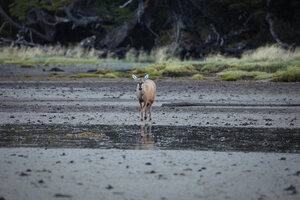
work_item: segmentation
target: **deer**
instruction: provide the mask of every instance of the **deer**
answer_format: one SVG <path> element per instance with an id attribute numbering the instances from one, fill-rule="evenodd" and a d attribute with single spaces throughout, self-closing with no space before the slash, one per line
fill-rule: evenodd
<path id="1" fill-rule="evenodd" d="M 143 78 L 138 78 L 133 74 L 132 73 L 132 78 L 137 82 L 138 82 L 136 90 L 136 95 L 138 99 L 140 105 L 141 111 L 141 121 L 143 121 L 143 119 L 147 120 L 147 109 L 148 107 L 149 116 L 149 120 L 152 120 L 152 116 L 151 114 L 152 108 L 152 104 L 153 104 L 156 92 L 156 86 L 155 82 L 149 79 L 149 75 L 148 74 Z M 145 116 L 142 115 L 145 113 Z"/>

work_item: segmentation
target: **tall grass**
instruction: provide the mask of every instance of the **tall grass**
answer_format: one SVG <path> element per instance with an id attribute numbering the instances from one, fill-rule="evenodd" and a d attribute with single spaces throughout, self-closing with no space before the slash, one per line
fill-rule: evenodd
<path id="1" fill-rule="evenodd" d="M 113 52 L 107 52 L 106 58 L 100 59 L 98 58 L 99 54 L 98 50 L 92 48 L 90 49 L 81 48 L 65 47 L 48 46 L 44 47 L 15 47 L 11 48 L 7 47 L 0 47 L 0 62 L 11 63 L 20 63 L 26 62 L 35 63 L 52 62 L 56 63 L 56 60 L 60 62 L 68 59 L 67 63 L 71 62 L 76 63 L 81 59 L 83 59 L 82 62 L 89 62 L 88 60 L 97 60 L 105 62 L 121 62 L 158 63 L 175 62 L 180 62 L 179 59 L 174 58 L 173 54 L 174 48 L 168 47 L 155 48 L 148 52 L 141 50 L 130 49 L 126 54 L 124 59 L 119 60 Z"/>
<path id="2" fill-rule="evenodd" d="M 294 52 L 284 50 L 276 45 L 270 45 L 247 51 L 239 58 L 226 57 L 221 55 L 209 55 L 202 61 L 181 61 L 174 56 L 175 47 L 171 46 L 156 48 L 148 52 L 141 50 L 130 49 L 126 54 L 124 59 L 118 60 L 113 53 L 108 53 L 107 58 L 103 59 L 98 59 L 99 51 L 92 49 L 87 50 L 82 48 L 62 47 L 47 46 L 47 51 L 44 48 L 18 47 L 11 48 L 7 47 L 0 47 L 0 63 L 14 63 L 21 64 L 25 66 L 30 66 L 38 64 L 47 64 L 56 63 L 60 64 L 79 63 L 83 63 L 98 64 L 102 62 L 143 62 L 156 63 L 144 68 L 138 67 L 133 68 L 131 72 L 141 76 L 147 73 L 154 77 L 163 77 L 161 76 L 172 77 L 187 76 L 189 77 L 200 78 L 200 75 L 215 74 L 220 78 L 224 80 L 252 79 L 271 79 L 274 81 L 299 81 L 300 59 L 300 48 L 296 48 Z M 107 74 L 107 77 L 118 77 L 121 75 L 113 74 Z M 197 76 L 193 75 L 200 74 Z"/>
<path id="3" fill-rule="evenodd" d="M 260 47 L 256 49 L 252 50 L 245 51 L 242 55 L 241 58 L 230 58 L 223 56 L 219 54 L 215 55 L 208 55 L 205 59 L 205 61 L 209 62 L 213 62 L 220 61 L 227 63 L 242 62 L 256 62 L 263 61 L 261 62 L 269 61 L 267 62 L 281 61 L 300 60 L 300 48 L 296 48 L 294 52 L 282 49 L 277 45 L 268 45 L 266 46 Z"/>
<path id="4" fill-rule="evenodd" d="M 48 46 L 46 47 L 11 47 L 13 48 L 5 47 L 1 47 L 0 50 L 1 55 L 0 59 L 28 59 L 36 57 L 49 57 L 51 56 L 56 57 L 60 57 L 83 58 L 97 58 L 97 53 L 95 49 L 89 49 L 89 50 L 82 48 L 77 48 L 77 49 L 65 47 L 60 47 Z"/>
<path id="5" fill-rule="evenodd" d="M 245 52 L 242 56 L 241 60 L 248 61 L 283 61 L 296 60 L 300 60 L 300 49 L 298 48 L 293 52 L 285 50 L 281 48 L 277 45 L 271 45 L 269 46 L 264 46 L 254 50 L 250 50 Z"/>
<path id="6" fill-rule="evenodd" d="M 174 49 L 176 49 L 171 47 L 173 46 L 168 46 L 164 47 L 154 48 L 148 53 L 143 50 L 139 50 L 131 49 L 127 52 L 125 57 L 125 61 L 130 62 L 135 62 L 146 63 L 144 62 L 158 63 L 160 64 L 170 62 L 180 62 L 180 60 L 179 59 L 174 57 Z"/>
<path id="7" fill-rule="evenodd" d="M 97 50 L 93 49 L 88 50 L 83 48 L 76 48 L 78 49 L 63 47 L 58 47 L 48 46 L 46 47 L 15 47 L 11 48 L 7 47 L 0 47 L 0 63 L 15 64 L 36 64 L 43 63 L 41 64 L 58 63 L 66 63 L 64 64 L 73 63 L 95 63 L 95 64 L 99 63 Z"/>

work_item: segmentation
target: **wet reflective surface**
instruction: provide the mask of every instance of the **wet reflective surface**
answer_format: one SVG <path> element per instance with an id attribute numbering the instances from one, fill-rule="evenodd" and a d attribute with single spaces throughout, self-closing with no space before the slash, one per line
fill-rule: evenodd
<path id="1" fill-rule="evenodd" d="M 206 150 L 225 151 L 284 152 L 289 152 L 300 153 L 300 129 L 266 128 L 235 128 L 179 126 L 156 126 L 144 125 L 140 126 L 136 125 L 128 126 L 104 125 L 75 126 L 63 125 L 2 125 L 0 128 L 0 147 L 28 147 L 63 148 L 95 148 L 108 149 L 112 148 L 121 149 L 163 149 L 186 150 Z"/>

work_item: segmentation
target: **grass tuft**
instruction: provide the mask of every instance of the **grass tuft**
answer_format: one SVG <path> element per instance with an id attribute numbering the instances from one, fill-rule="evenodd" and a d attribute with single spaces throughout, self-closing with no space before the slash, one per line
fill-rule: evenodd
<path id="1" fill-rule="evenodd" d="M 101 75 L 95 74 L 81 73 L 76 74 L 70 75 L 71 78 L 95 78 L 93 77 L 97 78 L 101 77 Z"/>
<path id="2" fill-rule="evenodd" d="M 126 75 L 124 73 L 120 72 L 109 72 L 105 74 L 101 77 L 106 78 L 116 78 L 123 77 Z"/>
<path id="3" fill-rule="evenodd" d="M 21 68 L 35 68 L 37 66 L 30 64 L 23 64 L 22 63 Z"/>
<path id="4" fill-rule="evenodd" d="M 289 67 L 285 70 L 281 70 L 275 73 L 272 78 L 272 81 L 279 82 L 299 82 L 300 80 L 300 67 L 292 66 L 293 67 Z"/>
<path id="5" fill-rule="evenodd" d="M 254 71 L 252 72 L 237 70 L 233 71 L 227 71 L 221 72 L 217 74 L 217 77 L 221 78 L 223 80 L 228 81 L 245 80 L 259 80 L 271 78 L 272 75 L 265 72 Z"/>
<path id="6" fill-rule="evenodd" d="M 192 80 L 196 80 L 201 81 L 203 80 L 203 76 L 200 74 L 196 74 L 192 76 Z"/>

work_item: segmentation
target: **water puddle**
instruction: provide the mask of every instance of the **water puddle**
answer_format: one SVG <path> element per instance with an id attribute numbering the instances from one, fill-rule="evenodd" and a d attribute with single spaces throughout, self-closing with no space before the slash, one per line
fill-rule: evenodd
<path id="1" fill-rule="evenodd" d="M 290 129 L 274 128 L 270 129 L 266 128 L 233 128 L 211 127 L 166 126 L 153 126 L 149 125 L 135 126 L 97 125 L 80 126 L 58 125 L 2 125 L 0 128 L 0 147 L 32 147 L 55 148 L 92 148 L 109 149 L 113 148 L 120 149 L 153 149 L 194 150 L 236 151 L 255 152 L 281 152 L 300 153 L 300 129 Z"/>

